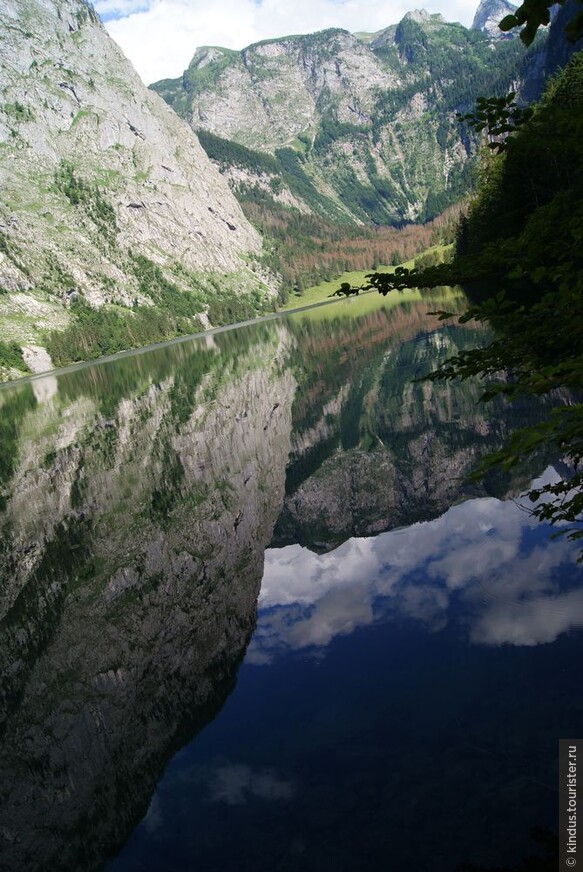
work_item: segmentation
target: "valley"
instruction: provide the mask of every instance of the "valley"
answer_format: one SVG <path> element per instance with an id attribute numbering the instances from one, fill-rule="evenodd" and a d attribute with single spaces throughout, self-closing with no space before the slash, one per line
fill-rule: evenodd
<path id="1" fill-rule="evenodd" d="M 556 869 L 557 737 L 576 734 L 583 708 L 573 689 L 573 664 L 582 660 L 581 522 L 583 511 L 583 53 L 547 82 L 583 43 L 580 0 L 549 10 L 542 0 L 525 12 L 503 0 L 481 0 L 471 28 L 419 9 L 365 31 L 318 23 L 311 33 L 264 38 L 245 30 L 246 49 L 193 45 L 185 74 L 146 85 L 111 36 L 117 16 L 128 20 L 142 48 L 142 3 L 159 28 L 154 37 L 167 52 L 168 6 L 161 0 L 0 0 L 0 382 L 0 500 L 0 869 L 12 872 L 346 872 L 417 868 L 431 872 Z M 179 0 L 181 36 L 190 39 L 193 18 L 231 13 L 232 30 L 246 13 L 275 15 L 279 0 L 235 0 L 232 6 Z M 580 23 L 579 43 L 564 48 L 567 21 Z M 533 860 L 532 829 L 545 840 Z M 494 95 L 471 116 L 478 94 Z M 329 0 L 335 15 L 353 5 Z"/>
<path id="2" fill-rule="evenodd" d="M 468 108 L 480 88 L 507 87 L 525 63 L 516 40 L 498 40 L 423 12 L 406 15 L 402 22 L 377 34 L 355 34 L 334 30 L 251 46 L 242 53 L 197 48 L 182 90 L 171 81 L 152 86 L 171 106 L 146 89 L 85 0 L 15 0 L 0 9 L 2 102 L 0 109 L 0 376 L 4 379 L 167 339 L 271 311 L 306 288 L 350 270 L 403 262 L 438 242 L 450 242 L 459 207 L 453 205 L 469 191 L 477 141 L 452 123 L 456 110 Z M 251 134 L 239 120 L 223 121 L 229 99 L 241 103 L 242 89 L 264 104 Z M 492 51 L 501 59 L 495 64 L 486 64 Z M 286 105 L 300 107 L 292 118 Z"/>
<path id="3" fill-rule="evenodd" d="M 541 38 L 527 53 L 515 38 L 504 38 L 491 26 L 496 14 L 513 9 L 505 1 L 483 0 L 471 29 L 419 10 L 375 33 L 352 33 L 339 29 L 263 41 L 238 52 L 217 47 L 193 47 L 193 60 L 181 78 L 144 85 L 85 0 L 11 0 L 0 9 L 2 101 L 0 113 L 0 379 L 6 380 L 239 321 L 281 308 L 309 289 L 346 273 L 402 264 L 426 250 L 453 242 L 462 204 L 474 186 L 479 136 L 456 122 L 456 113 L 470 109 L 479 93 L 503 93 L 511 86 L 527 87 L 541 66 L 545 40 Z"/>

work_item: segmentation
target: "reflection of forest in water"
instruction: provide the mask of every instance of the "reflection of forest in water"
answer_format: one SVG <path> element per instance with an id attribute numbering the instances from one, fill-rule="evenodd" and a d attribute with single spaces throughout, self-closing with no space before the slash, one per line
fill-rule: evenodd
<path id="1" fill-rule="evenodd" d="M 510 431 L 540 418 L 543 406 L 526 400 L 509 406 L 501 399 L 484 405 L 478 402 L 483 388 L 477 380 L 439 383 L 424 381 L 422 377 L 447 358 L 488 339 L 484 329 L 463 329 L 447 322 L 438 328 L 436 318 L 427 315 L 427 308 L 451 307 L 460 301 L 446 291 L 436 291 L 424 302 L 406 302 L 388 314 L 381 308 L 360 321 L 353 331 L 349 322 L 336 321 L 332 330 L 330 323 L 300 321 L 298 360 L 306 362 L 292 410 L 293 427 L 286 479 L 286 500 L 275 530 L 273 544 L 279 546 L 296 542 L 326 551 L 353 535 L 367 535 L 437 516 L 461 498 L 486 493 L 503 497 L 517 487 L 517 476 L 493 470 L 480 487 L 469 483 L 466 478 L 479 459 L 502 443 Z M 522 483 L 527 484 L 529 471 L 522 471 Z"/>
<path id="2" fill-rule="evenodd" d="M 3 748 L 0 760 L 2 859 L 10 869 L 96 868 L 143 814 L 168 756 L 216 715 L 231 688 L 254 627 L 264 551 L 269 542 L 309 544 L 314 551 L 327 551 L 352 535 L 366 535 L 438 516 L 459 499 L 484 492 L 464 479 L 478 457 L 495 447 L 516 423 L 540 414 L 540 407 L 476 407 L 479 385 L 415 383 L 411 380 L 476 339 L 475 331 L 438 325 L 426 312 L 444 299 L 439 297 L 378 309 L 353 319 L 296 317 L 258 324 L 3 388 L 0 394 L 0 502 L 1 642 L 0 659 Z M 509 479 L 486 485 L 502 495 L 512 487 Z"/>

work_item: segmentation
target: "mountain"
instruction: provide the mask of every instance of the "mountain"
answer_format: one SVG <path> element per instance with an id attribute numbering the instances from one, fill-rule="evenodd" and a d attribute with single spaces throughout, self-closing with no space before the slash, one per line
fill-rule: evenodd
<path id="1" fill-rule="evenodd" d="M 353 34 L 338 29 L 262 42 L 237 52 L 217 47 L 199 48 L 183 77 L 151 86 L 188 122 L 181 121 L 152 90 L 146 89 L 84 0 L 5 0 L 0 13 L 0 379 L 116 352 L 272 310 L 276 296 L 313 279 L 319 258 L 326 270 L 355 268 L 353 253 L 376 250 L 370 268 L 388 253 L 393 263 L 405 248 L 387 237 L 378 247 L 375 225 L 400 225 L 432 218 L 470 189 L 477 139 L 456 123 L 455 112 L 469 110 L 478 94 L 505 92 L 511 83 L 526 81 L 528 68 L 543 77 L 550 65 L 537 50 L 526 56 L 518 40 L 498 40 L 422 11 L 409 12 L 400 23 L 373 34 Z M 313 265 L 287 270 L 294 251 Z M 490 0 L 481 5 L 478 24 L 493 14 Z"/>
<path id="2" fill-rule="evenodd" d="M 208 154 L 219 164 L 242 204 L 260 199 L 273 208 L 295 208 L 337 221 L 385 224 L 430 219 L 468 191 L 476 141 L 456 123 L 456 112 L 469 110 L 478 95 L 506 92 L 518 75 L 525 58 L 524 48 L 517 40 L 493 40 L 485 33 L 443 20 L 442 16 L 417 11 L 408 13 L 400 23 L 373 34 L 354 34 L 338 29 L 256 43 L 239 52 L 217 47 L 198 48 L 182 78 L 159 81 L 151 86 L 197 131 Z"/>
<path id="3" fill-rule="evenodd" d="M 215 342 L 174 345 L 116 361 L 118 377 L 110 380 L 103 370 L 82 369 L 5 389 L 2 414 L 3 452 L 0 471 L 0 725 L 0 868 L 33 872 L 100 869 L 145 814 L 156 783 L 170 757 L 217 714 L 235 684 L 236 672 L 254 628 L 264 552 L 282 503 L 295 381 L 281 363 L 289 345 L 278 324 L 272 324 L 269 338 L 233 344 L 233 334 L 218 335 Z"/>
<path id="4" fill-rule="evenodd" d="M 47 347 L 47 332 L 70 326 L 85 336 L 85 357 L 199 329 L 208 324 L 233 320 L 229 307 L 239 316 L 260 311 L 272 293 L 257 264 L 262 242 L 256 230 L 248 223 L 227 184 L 208 159 L 191 130 L 140 79 L 100 23 L 91 7 L 82 0 L 6 0 L 0 7 L 0 312 L 2 341 Z"/>
<path id="5" fill-rule="evenodd" d="M 471 25 L 472 29 L 484 33 L 491 39 L 512 39 L 518 37 L 518 32 L 514 30 L 505 33 L 499 29 L 499 22 L 506 16 L 516 11 L 516 6 L 504 0 L 481 0 Z"/>

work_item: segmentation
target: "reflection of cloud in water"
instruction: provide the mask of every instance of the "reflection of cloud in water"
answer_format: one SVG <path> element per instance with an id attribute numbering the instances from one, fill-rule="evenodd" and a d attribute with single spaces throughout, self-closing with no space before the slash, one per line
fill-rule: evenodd
<path id="1" fill-rule="evenodd" d="M 288 644 L 295 648 L 301 648 L 313 645 L 327 645 L 335 636 L 350 633 L 358 626 L 369 624 L 373 621 L 373 610 L 371 601 L 364 597 L 358 585 L 327 591 L 306 618 L 291 625 L 288 632 Z"/>
<path id="2" fill-rule="evenodd" d="M 221 762 L 216 765 L 188 764 L 187 745 L 175 758 L 159 785 L 146 814 L 140 825 L 153 839 L 166 839 L 168 831 L 181 826 L 181 822 L 190 807 L 188 797 L 197 797 L 206 802 L 219 803 L 235 806 L 258 800 L 269 802 L 283 802 L 292 799 L 296 791 L 296 786 L 291 780 L 287 780 L 271 768 Z"/>
<path id="3" fill-rule="evenodd" d="M 149 832 L 154 832 L 162 828 L 164 824 L 162 808 L 162 805 L 157 794 L 154 794 L 149 806 L 147 813 L 142 822 L 142 826 Z"/>
<path id="4" fill-rule="evenodd" d="M 581 627 L 583 623 L 583 591 L 577 590 L 561 595 L 542 596 L 527 602 L 510 602 L 496 603 L 477 619 L 470 633 L 471 641 L 483 644 L 512 644 L 522 646 L 531 646 L 553 641 L 562 633 L 574 627 Z"/>
<path id="5" fill-rule="evenodd" d="M 301 603 L 311 604 L 333 588 L 346 587 L 360 581 L 376 571 L 378 562 L 370 550 L 369 543 L 374 540 L 358 539 L 351 539 L 341 545 L 331 554 L 317 555 L 299 545 L 294 545 L 266 552 L 266 560 L 269 564 L 265 571 L 259 601 L 260 607 Z"/>
<path id="6" fill-rule="evenodd" d="M 580 546 L 565 539 L 549 540 L 547 531 L 516 502 L 485 498 L 472 500 L 451 509 L 438 519 L 366 539 L 351 539 L 329 554 L 317 555 L 298 545 L 267 551 L 260 601 L 260 622 L 246 661 L 255 664 L 267 663 L 278 650 L 325 646 L 335 637 L 396 614 L 416 619 L 433 631 L 442 629 L 452 617 L 452 606 L 461 607 L 463 624 L 468 626 L 471 641 L 482 644 L 532 645 L 550 642 L 572 627 L 583 626 L 583 590 L 560 591 L 559 566 L 573 573 Z M 550 470 L 543 479 L 548 482 L 557 476 Z"/>
<path id="7" fill-rule="evenodd" d="M 263 769 L 255 770 L 245 765 L 226 765 L 215 768 L 209 773 L 210 787 L 210 800 L 216 802 L 225 802 L 230 805 L 237 805 L 242 804 L 250 798 L 255 797 L 270 801 L 277 800 L 288 800 L 293 796 L 294 790 L 292 783 L 279 778 L 272 770 Z"/>

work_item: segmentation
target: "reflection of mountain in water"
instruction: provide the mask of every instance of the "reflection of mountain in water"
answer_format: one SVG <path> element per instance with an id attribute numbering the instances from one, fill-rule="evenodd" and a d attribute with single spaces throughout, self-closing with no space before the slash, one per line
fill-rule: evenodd
<path id="1" fill-rule="evenodd" d="M 328 551 L 349 537 L 368 535 L 438 516 L 454 503 L 485 490 L 466 481 L 477 460 L 500 445 L 512 429 L 541 414 L 542 407 L 531 404 L 508 406 L 502 401 L 483 405 L 477 403 L 482 390 L 478 381 L 438 383 L 414 381 L 431 371 L 438 363 L 488 337 L 485 333 L 453 326 L 437 328 L 437 322 L 427 317 L 428 302 L 413 302 L 395 313 L 381 309 L 359 323 L 363 342 L 352 344 L 350 332 L 340 326 L 332 339 L 328 325 L 320 331 L 325 334 L 326 349 L 323 353 L 313 324 L 307 330 L 308 340 L 305 344 L 301 325 L 296 328 L 304 362 L 307 348 L 311 351 L 310 373 L 322 375 L 311 390 L 299 391 L 293 407 L 294 427 L 290 460 L 286 477 L 286 499 L 272 540 L 275 547 L 297 542 L 318 551 Z M 487 492 L 507 493 L 511 477 L 498 475 L 486 481 Z"/>
<path id="2" fill-rule="evenodd" d="M 45 402 L 35 405 L 30 384 L 12 392 L 6 401 L 22 411 L 12 419 L 22 438 L 11 462 L 14 472 L 2 526 L 3 613 L 1 658 L 4 724 L 0 769 L 3 860 L 10 870 L 93 868 L 123 839 L 144 810 L 168 756 L 216 714 L 230 690 L 253 628 L 265 549 L 283 496 L 283 472 L 288 451 L 293 381 L 280 367 L 286 336 L 273 329 L 265 341 L 235 348 L 222 336 L 220 348 L 182 353 L 173 373 L 154 366 L 148 376 L 145 357 L 123 362 L 115 371 L 125 385 L 113 404 L 103 370 L 89 369 L 60 379 L 55 396 L 45 381 Z"/>
<path id="3" fill-rule="evenodd" d="M 583 592 L 577 562 L 578 546 L 564 538 L 552 542 L 546 529 L 527 512 L 528 499 L 500 501 L 486 496 L 454 506 L 436 519 L 365 538 L 352 537 L 330 553 L 320 554 L 298 545 L 267 550 L 260 600 L 259 623 L 247 658 L 256 663 L 270 663 L 275 656 L 290 650 L 327 647 L 336 637 L 348 635 L 358 628 L 383 623 L 414 622 L 435 633 L 453 624 L 471 645 L 529 647 L 550 644 L 562 635 L 583 626 Z M 545 472 L 544 481 L 559 480 L 551 467 Z"/>
<path id="4" fill-rule="evenodd" d="M 315 550 L 326 550 L 353 534 L 365 535 L 437 515 L 466 494 L 463 478 L 478 456 L 493 448 L 517 419 L 518 411 L 475 408 L 478 386 L 413 384 L 410 380 L 476 337 L 459 328 L 438 329 L 426 312 L 452 300 L 435 298 L 383 308 L 343 321 L 341 303 L 330 308 L 332 320 L 316 315 L 263 324 L 171 346 L 0 391 L 0 575 L 0 712 L 3 734 L 0 768 L 1 864 L 22 870 L 94 868 L 121 842 L 145 810 L 161 770 L 171 753 L 217 713 L 234 683 L 237 667 L 253 631 L 264 553 L 279 515 L 275 543 L 305 542 Z"/>

